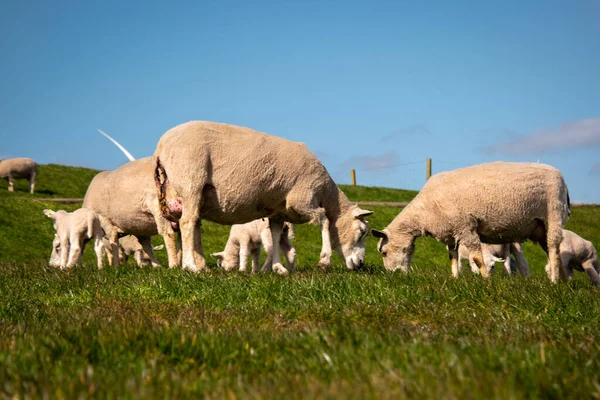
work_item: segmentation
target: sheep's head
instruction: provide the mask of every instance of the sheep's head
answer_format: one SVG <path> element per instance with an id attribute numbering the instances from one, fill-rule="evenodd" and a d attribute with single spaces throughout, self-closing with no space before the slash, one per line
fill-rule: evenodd
<path id="1" fill-rule="evenodd" d="M 222 268 L 226 271 L 232 271 L 238 268 L 238 258 L 235 256 L 233 256 L 224 251 L 216 253 L 212 253 L 211 256 L 217 259 L 217 266 Z"/>
<path id="2" fill-rule="evenodd" d="M 364 218 L 369 215 L 373 214 L 373 211 L 362 210 L 357 206 L 355 206 L 347 212 L 341 215 L 330 227 L 331 244 L 336 251 L 345 261 L 348 269 L 360 268 L 364 263 L 365 255 L 366 239 L 368 232 L 368 223 Z"/>
<path id="3" fill-rule="evenodd" d="M 384 266 L 387 270 L 394 271 L 398 269 L 404 272 L 408 272 L 414 251 L 414 236 L 406 233 L 397 233 L 391 236 L 387 229 L 380 231 L 373 229 L 371 231 L 373 236 L 380 239 L 377 246 L 378 251 L 382 254 Z"/>

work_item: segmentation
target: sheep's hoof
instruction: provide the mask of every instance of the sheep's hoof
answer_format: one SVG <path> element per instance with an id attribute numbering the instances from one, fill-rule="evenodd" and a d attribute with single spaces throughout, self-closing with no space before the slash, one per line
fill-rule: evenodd
<path id="1" fill-rule="evenodd" d="M 289 272 L 282 264 L 278 263 L 273 265 L 273 271 L 280 275 L 288 275 L 289 273 Z"/>
<path id="2" fill-rule="evenodd" d="M 322 271 L 326 271 L 328 269 L 329 265 L 329 264 L 322 262 L 320 262 L 317 264 L 317 268 L 321 269 Z"/>

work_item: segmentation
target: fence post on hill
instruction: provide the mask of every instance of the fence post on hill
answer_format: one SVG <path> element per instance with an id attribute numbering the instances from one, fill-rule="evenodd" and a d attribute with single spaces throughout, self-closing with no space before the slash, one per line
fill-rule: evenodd
<path id="1" fill-rule="evenodd" d="M 426 180 L 427 180 L 431 177 L 432 171 L 432 160 L 431 158 L 427 158 L 426 163 Z"/>
<path id="2" fill-rule="evenodd" d="M 350 172 L 351 172 L 351 177 L 352 185 L 355 186 L 356 186 L 356 172 L 353 168 Z"/>

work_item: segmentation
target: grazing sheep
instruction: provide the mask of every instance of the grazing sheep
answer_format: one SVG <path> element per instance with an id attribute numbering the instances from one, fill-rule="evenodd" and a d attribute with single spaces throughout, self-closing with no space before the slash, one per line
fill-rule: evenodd
<path id="1" fill-rule="evenodd" d="M 273 270 L 281 275 L 289 272 L 281 263 L 279 244 L 284 220 L 296 224 L 311 222 L 321 224 L 323 245 L 319 265 L 324 268 L 330 264 L 332 248 L 340 254 L 349 269 L 361 266 L 364 261 L 367 227 L 364 217 L 373 213 L 351 203 L 331 178 L 326 169 L 305 145 L 239 126 L 202 121 L 192 121 L 172 128 L 161 137 L 154 154 L 155 176 L 161 208 L 164 216 L 172 221 L 178 221 L 181 229 L 183 252 L 183 267 L 195 271 L 206 269 L 202 246 L 200 222 L 202 218 L 221 224 L 240 224 L 268 216 L 273 239 Z"/>
<path id="2" fill-rule="evenodd" d="M 30 193 L 34 194 L 35 183 L 37 172 L 37 165 L 35 161 L 29 158 L 15 158 L 11 159 L 0 160 L 0 178 L 8 180 L 8 191 L 14 192 L 14 179 L 28 179 L 30 183 Z"/>
<path id="3" fill-rule="evenodd" d="M 560 255 L 565 273 L 567 279 L 571 279 L 573 275 L 573 270 L 585 271 L 594 285 L 600 285 L 600 266 L 596 249 L 591 242 L 583 238 L 571 231 L 563 229 L 562 234 L 562 240 L 560 246 Z M 545 269 L 550 277 L 550 264 L 547 264 Z"/>
<path id="4" fill-rule="evenodd" d="M 102 268 L 102 238 L 104 234 L 97 216 L 91 209 L 81 208 L 70 213 L 63 210 L 55 211 L 47 209 L 43 211 L 45 215 L 54 220 L 54 228 L 56 232 L 55 238 L 53 242 L 53 253 L 55 249 L 59 257 L 51 257 L 50 265 L 55 265 L 58 260 L 58 265 L 61 269 L 70 268 L 75 264 L 80 262 L 86 242 L 93 238 L 95 241 L 94 247 L 97 257 L 98 268 Z"/>
<path id="5" fill-rule="evenodd" d="M 496 244 L 519 242 L 529 239 L 541 245 L 549 256 L 551 281 L 556 283 L 562 270 L 559 250 L 563 227 L 570 213 L 568 191 L 561 173 L 556 169 L 548 165 L 533 163 L 493 162 L 436 174 L 428 180 L 420 192 L 383 231 L 372 230 L 373 235 L 379 238 L 378 249 L 382 255 L 385 267 L 390 270 L 408 271 L 414 250 L 415 238 L 422 236 L 432 236 L 448 246 L 453 266 L 458 262 L 458 244 L 462 245 L 468 250 L 484 278 L 490 275 L 483 261 L 481 242 Z"/>
<path id="6" fill-rule="evenodd" d="M 217 265 L 224 268 L 227 272 L 233 270 L 239 267 L 239 271 L 246 271 L 248 255 L 252 255 L 252 272 L 258 272 L 259 268 L 259 261 L 261 245 L 264 245 L 268 260 L 272 260 L 272 237 L 268 219 L 258 219 L 245 224 L 236 224 L 232 225 L 229 237 L 224 250 L 221 252 L 211 254 L 211 256 L 217 258 Z M 293 238 L 293 225 L 285 222 L 280 240 L 280 246 L 283 251 L 287 261 L 287 269 L 291 272 L 294 270 L 296 253 L 294 247 L 290 244 L 289 240 Z M 270 263 L 267 267 L 271 267 Z"/>
<path id="7" fill-rule="evenodd" d="M 481 245 L 484 264 L 488 272 L 492 272 L 496 262 L 502 262 L 504 266 L 504 270 L 506 274 L 511 275 L 513 271 L 511 254 L 515 257 L 516 265 L 520 273 L 526 277 L 530 275 L 528 263 L 523 254 L 522 248 L 520 243 L 517 242 L 508 244 L 490 244 L 482 243 Z M 452 264 L 452 275 L 457 278 L 461 271 L 463 259 L 467 259 L 473 273 L 479 274 L 479 269 L 465 246 L 459 245 L 458 254 L 458 262 Z"/>
<path id="8" fill-rule="evenodd" d="M 138 239 L 132 235 L 129 235 L 119 238 L 118 242 L 119 248 L 119 264 L 127 264 L 129 256 L 133 256 L 136 262 L 137 266 L 143 267 L 152 261 L 149 256 L 144 250 Z M 105 236 L 103 239 L 103 253 L 111 264 L 112 260 L 112 250 L 110 253 L 107 249 L 112 249 L 109 241 Z M 165 245 L 153 246 L 153 251 L 161 250 Z"/>
<path id="9" fill-rule="evenodd" d="M 154 254 L 150 238 L 158 233 L 163 237 L 167 250 L 169 267 L 173 267 L 178 264 L 177 246 L 174 226 L 161 215 L 153 179 L 153 168 L 152 160 L 148 157 L 130 162 L 113 171 L 101 172 L 94 177 L 87 190 L 84 199 L 83 206 L 92 209 L 98 214 L 104 230 L 110 242 L 113 256 L 113 265 L 119 265 L 119 255 L 118 238 L 124 234 L 134 235 L 150 258 L 152 265 L 156 267 L 159 263 Z"/>

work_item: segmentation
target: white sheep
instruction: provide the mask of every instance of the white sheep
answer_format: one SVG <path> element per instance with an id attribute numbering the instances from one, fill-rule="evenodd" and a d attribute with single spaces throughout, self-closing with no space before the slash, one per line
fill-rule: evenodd
<path id="1" fill-rule="evenodd" d="M 94 247 L 97 257 L 97 262 L 98 268 L 102 268 L 102 238 L 104 234 L 101 227 L 100 222 L 94 211 L 86 208 L 80 208 L 70 213 L 63 210 L 55 211 L 47 209 L 43 211 L 45 215 L 54 220 L 54 228 L 56 232 L 55 238 L 53 242 L 53 251 L 55 248 L 59 258 L 51 257 L 50 265 L 56 265 L 58 260 L 58 265 L 61 269 L 70 268 L 81 261 L 83 251 L 88 240 L 95 239 Z"/>
<path id="2" fill-rule="evenodd" d="M 14 192 L 14 179 L 28 179 L 30 184 L 30 194 L 34 193 L 35 184 L 37 172 L 37 164 L 33 159 L 27 158 L 15 158 L 11 159 L 0 160 L 0 178 L 8 180 L 8 191 Z"/>
<path id="3" fill-rule="evenodd" d="M 471 254 L 482 275 L 487 278 L 489 274 L 483 262 L 481 243 L 503 244 L 523 241 L 529 239 L 541 245 L 549 257 L 551 282 L 557 282 L 562 270 L 559 248 L 562 237 L 562 229 L 570 213 L 568 191 L 561 173 L 556 169 L 548 165 L 533 163 L 493 162 L 436 174 L 428 180 L 420 192 L 383 231 L 372 230 L 373 235 L 379 238 L 378 251 L 382 254 L 385 267 L 390 270 L 408 271 L 414 250 L 415 238 L 422 236 L 431 236 L 448 246 L 453 266 L 458 262 L 457 245 L 463 245 Z"/>
<path id="4" fill-rule="evenodd" d="M 585 271 L 594 285 L 600 285 L 600 266 L 596 249 L 591 242 L 583 238 L 571 231 L 563 229 L 562 236 L 562 240 L 560 246 L 560 254 L 565 274 L 567 279 L 571 279 L 573 275 L 573 270 Z M 548 275 L 550 276 L 550 266 L 548 263 L 545 268 Z"/>
<path id="5" fill-rule="evenodd" d="M 152 265 L 156 267 L 159 263 L 154 254 L 151 241 L 153 235 L 159 234 L 163 237 L 167 250 L 169 268 L 179 264 L 179 259 L 177 247 L 176 226 L 162 216 L 159 207 L 153 176 L 154 169 L 151 158 L 147 157 L 130 162 L 113 171 L 104 171 L 95 176 L 89 186 L 84 197 L 83 206 L 94 210 L 99 216 L 102 226 L 110 243 L 113 256 L 112 265 L 119 265 L 119 256 L 118 237 L 127 234 L 136 236 L 146 253 L 150 258 Z"/>
<path id="6" fill-rule="evenodd" d="M 217 266 L 224 268 L 227 272 L 233 270 L 239 267 L 239 271 L 246 271 L 248 256 L 252 255 L 252 271 L 256 273 L 259 269 L 259 261 L 261 246 L 263 244 L 267 255 L 267 259 L 272 261 L 272 236 L 268 219 L 264 218 L 255 220 L 245 224 L 233 224 L 224 250 L 220 252 L 211 254 L 211 256 L 217 258 Z M 291 272 L 294 270 L 296 253 L 289 240 L 293 238 L 293 225 L 286 222 L 280 240 L 280 246 L 287 261 L 287 269 Z M 265 271 L 271 266 L 267 260 Z"/>
<path id="7" fill-rule="evenodd" d="M 326 169 L 305 145 L 239 126 L 202 121 L 193 121 L 172 128 L 161 137 L 154 154 L 155 174 L 161 208 L 164 216 L 180 225 L 183 249 L 183 267 L 195 271 L 206 269 L 201 237 L 201 219 L 229 225 L 246 223 L 256 219 L 268 217 L 273 239 L 273 270 L 281 275 L 289 272 L 281 263 L 279 243 L 285 221 L 297 224 L 311 222 L 320 224 L 323 243 L 319 264 L 323 268 L 330 264 L 332 248 L 340 254 L 349 269 L 361 266 L 364 262 L 367 227 L 364 217 L 373 213 L 352 204 L 331 178 Z"/>
<path id="8" fill-rule="evenodd" d="M 526 277 L 530 275 L 528 263 L 523 254 L 522 248 L 520 243 L 517 242 L 508 244 L 490 244 L 482 243 L 481 246 L 484 263 L 488 272 L 491 272 L 494 268 L 497 261 L 503 263 L 505 274 L 512 275 L 512 261 L 511 254 L 513 255 L 518 269 L 521 274 Z M 452 264 L 452 275 L 457 278 L 460 273 L 462 266 L 462 260 L 465 259 L 469 261 L 469 265 L 473 273 L 480 274 L 479 269 L 473 260 L 471 255 L 465 246 L 459 245 L 458 252 L 458 262 Z"/>

